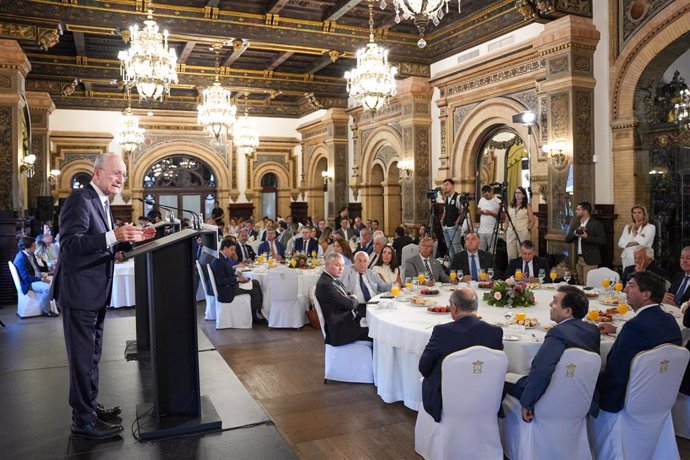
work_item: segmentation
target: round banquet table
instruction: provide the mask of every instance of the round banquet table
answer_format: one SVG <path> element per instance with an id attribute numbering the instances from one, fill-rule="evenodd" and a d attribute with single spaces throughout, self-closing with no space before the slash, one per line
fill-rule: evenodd
<path id="1" fill-rule="evenodd" d="M 251 270 L 242 269 L 242 275 L 258 281 L 261 287 L 263 295 L 262 315 L 267 319 L 270 311 L 270 288 L 267 275 L 269 269 L 264 266 L 255 267 Z M 310 290 L 315 287 L 322 272 L 323 268 L 319 266 L 311 269 L 295 269 L 298 274 L 298 295 L 310 299 Z"/>
<path id="2" fill-rule="evenodd" d="M 419 361 L 435 325 L 453 321 L 449 313 L 429 313 L 425 306 L 417 306 L 411 303 L 394 300 L 390 309 L 385 306 L 385 301 L 367 307 L 367 321 L 369 328 L 369 335 L 374 341 L 373 354 L 374 379 L 378 395 L 387 403 L 403 401 L 406 407 L 417 411 L 421 401 L 421 383 L 422 377 L 418 370 Z M 517 327 L 504 328 L 504 349 L 509 361 L 508 371 L 527 375 L 532 360 L 544 339 L 546 332 L 541 326 L 554 324 L 549 318 L 549 304 L 553 297 L 554 289 L 534 289 L 536 305 L 528 308 L 515 308 L 514 312 L 524 311 L 529 318 L 537 318 L 540 324 L 537 328 L 524 329 Z M 475 289 L 479 298 L 478 315 L 489 324 L 505 324 L 504 308 L 490 306 L 481 298 L 487 290 Z M 452 287 L 444 285 L 439 287 L 439 295 L 426 297 L 437 305 L 447 306 Z M 615 339 L 602 334 L 601 344 L 602 367 Z M 590 300 L 590 308 L 603 310 L 611 307 L 603 305 L 596 300 Z M 515 341 L 506 341 L 505 335 L 513 335 L 519 339 Z M 682 320 L 678 311 L 677 319 L 682 328 Z M 631 310 L 625 315 L 628 320 L 633 314 Z M 679 310 L 669 306 L 668 309 Z"/>
<path id="3" fill-rule="evenodd" d="M 111 295 L 110 307 L 114 308 L 134 306 L 136 302 L 135 292 L 134 261 L 132 258 L 124 262 L 114 264 L 113 281 Z"/>

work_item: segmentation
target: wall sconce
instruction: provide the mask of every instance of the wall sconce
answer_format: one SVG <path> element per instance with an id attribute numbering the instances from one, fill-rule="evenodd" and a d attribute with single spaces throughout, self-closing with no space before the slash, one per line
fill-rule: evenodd
<path id="1" fill-rule="evenodd" d="M 58 176 L 60 175 L 61 171 L 58 169 L 53 169 L 49 172 L 48 179 L 49 183 L 52 185 L 56 185 L 58 181 Z"/>
<path id="2" fill-rule="evenodd" d="M 563 141 L 556 141 L 542 146 L 542 150 L 547 156 L 553 167 L 558 171 L 564 170 L 568 165 L 568 154 L 569 146 L 567 142 Z"/>
<path id="3" fill-rule="evenodd" d="M 28 178 L 32 178 L 34 174 L 34 164 L 36 160 L 36 156 L 34 154 L 30 154 L 23 157 L 20 166 L 20 173 L 24 175 Z"/>
<path id="4" fill-rule="evenodd" d="M 327 191 L 328 189 L 328 182 L 332 180 L 333 180 L 333 175 L 328 170 L 324 170 L 321 174 L 323 179 L 323 191 Z"/>
<path id="5" fill-rule="evenodd" d="M 398 167 L 400 171 L 400 176 L 404 179 L 410 179 L 414 171 L 414 161 L 411 159 L 403 159 L 398 162 Z"/>

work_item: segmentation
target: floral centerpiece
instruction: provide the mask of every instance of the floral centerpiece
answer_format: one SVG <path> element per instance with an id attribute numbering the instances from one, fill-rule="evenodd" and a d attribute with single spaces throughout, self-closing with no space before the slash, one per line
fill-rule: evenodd
<path id="1" fill-rule="evenodd" d="M 310 268 L 307 255 L 303 253 L 295 253 L 290 261 L 289 260 L 288 266 L 291 268 L 299 268 L 303 269 Z"/>
<path id="2" fill-rule="evenodd" d="M 504 281 L 498 280 L 489 282 L 490 290 L 483 295 L 483 300 L 490 305 L 498 307 L 527 307 L 535 304 L 535 300 L 534 293 L 523 283 L 516 283 L 511 280 Z"/>

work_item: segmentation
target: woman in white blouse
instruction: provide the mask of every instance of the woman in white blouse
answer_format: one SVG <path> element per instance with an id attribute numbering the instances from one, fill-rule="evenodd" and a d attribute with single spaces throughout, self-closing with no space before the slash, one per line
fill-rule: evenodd
<path id="1" fill-rule="evenodd" d="M 372 270 L 379 275 L 384 282 L 391 285 L 395 283 L 402 285 L 400 277 L 400 273 L 399 266 L 396 260 L 395 250 L 390 246 L 387 245 L 382 248 L 381 256 Z"/>
<path id="2" fill-rule="evenodd" d="M 652 247 L 654 241 L 656 229 L 654 225 L 648 222 L 648 217 L 646 208 L 640 205 L 636 205 L 631 209 L 632 219 L 632 223 L 625 226 L 618 243 L 618 246 L 623 249 L 621 256 L 623 271 L 627 266 L 634 265 L 634 252 L 640 246 L 645 246 Z"/>

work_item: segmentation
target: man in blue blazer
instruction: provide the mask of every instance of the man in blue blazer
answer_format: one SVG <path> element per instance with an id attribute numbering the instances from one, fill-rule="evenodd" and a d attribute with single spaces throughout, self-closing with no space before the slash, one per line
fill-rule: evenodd
<path id="1" fill-rule="evenodd" d="M 530 282 L 538 282 L 539 271 L 544 270 L 545 277 L 544 282 L 551 282 L 549 277 L 550 269 L 548 262 L 545 258 L 542 258 L 535 255 L 536 249 L 533 242 L 529 240 L 526 240 L 521 243 L 520 250 L 520 257 L 514 259 L 510 261 L 503 278 L 507 279 L 515 275 L 516 270 L 521 270 L 525 278 Z"/>
<path id="2" fill-rule="evenodd" d="M 240 289 L 238 282 L 243 283 L 250 279 L 243 277 L 237 277 L 234 269 L 236 253 L 235 242 L 231 239 L 224 239 L 221 243 L 219 250 L 219 257 L 211 262 L 210 266 L 214 276 L 218 293 L 218 301 L 225 303 L 231 303 L 237 295 L 248 294 L 251 298 L 251 304 L 252 314 L 254 322 L 260 321 L 258 314 L 261 309 L 263 301 L 263 294 L 257 282 L 257 283 L 252 282 L 253 287 L 249 290 Z"/>
<path id="3" fill-rule="evenodd" d="M 600 408 L 608 412 L 618 412 L 623 409 L 631 363 L 636 354 L 666 343 L 681 345 L 681 331 L 673 316 L 663 311 L 659 304 L 662 300 L 665 292 L 665 280 L 655 273 L 645 271 L 632 273 L 624 290 L 628 303 L 636 313 L 635 317 L 623 325 L 608 355 L 606 365 L 597 383 L 600 398 L 599 403 Z M 599 327 L 603 334 L 616 332 L 616 327 L 608 323 L 601 323 Z"/>
<path id="4" fill-rule="evenodd" d="M 126 243 L 140 241 L 155 237 L 155 227 L 137 227 L 130 224 L 114 227 L 114 220 L 109 208 L 108 196 L 119 192 L 126 178 L 126 165 L 120 156 L 112 153 L 105 153 L 96 158 L 91 182 L 83 188 L 73 190 L 62 206 L 60 217 L 60 254 L 53 283 L 53 293 L 62 313 L 70 376 L 69 402 L 72 408 L 72 437 L 102 440 L 118 436 L 123 429 L 121 425 L 105 422 L 120 414 L 121 408 L 117 407 L 107 408 L 98 403 L 99 373 L 98 365 L 101 355 L 106 308 L 110 301 L 115 257 L 120 257 Z"/>
<path id="5" fill-rule="evenodd" d="M 353 264 L 346 268 L 342 276 L 341 280 L 348 292 L 356 296 L 360 305 L 365 305 L 371 298 L 378 294 L 389 291 L 391 286 L 386 283 L 372 270 L 367 268 L 369 261 L 369 257 L 365 252 L 361 251 L 354 254 L 354 259 Z"/>
<path id="6" fill-rule="evenodd" d="M 673 305 L 680 307 L 685 302 L 690 301 L 690 245 L 682 249 L 679 262 L 681 271 L 677 274 L 674 277 L 670 287 L 664 297 L 663 303 Z M 687 323 L 685 327 L 690 327 Z"/>
<path id="7" fill-rule="evenodd" d="M 567 285 L 558 287 L 550 304 L 550 319 L 558 324 L 547 333 L 543 343 L 532 362 L 528 376 L 522 377 L 514 384 L 506 383 L 505 388 L 507 393 L 519 399 L 521 405 L 522 417 L 524 421 L 531 422 L 535 416 L 534 407 L 545 392 L 550 382 L 554 371 L 564 351 L 568 348 L 579 348 L 599 354 L 600 350 L 600 332 L 596 326 L 582 321 L 588 311 L 589 303 L 583 291 L 574 286 Z M 596 407 L 592 407 L 590 413 L 597 413 Z"/>
<path id="8" fill-rule="evenodd" d="M 258 254 L 267 254 L 275 259 L 279 261 L 283 259 L 285 255 L 285 250 L 281 243 L 276 240 L 277 235 L 276 230 L 270 228 L 265 231 L 266 237 L 266 241 L 264 241 L 259 245 L 258 250 Z"/>
<path id="9" fill-rule="evenodd" d="M 304 225 L 301 230 L 301 237 L 296 238 L 294 244 L 294 251 L 310 255 L 314 252 L 319 253 L 320 246 L 316 238 L 311 238 L 311 233 L 312 227 Z"/>
<path id="10" fill-rule="evenodd" d="M 364 251 L 370 256 L 373 250 L 373 236 L 371 231 L 368 227 L 363 227 L 360 231 L 360 242 L 357 246 L 354 252 Z"/>
<path id="11" fill-rule="evenodd" d="M 422 396 L 424 409 L 431 415 L 436 422 L 440 422 L 442 413 L 441 370 L 442 361 L 448 354 L 473 346 L 483 346 L 498 350 L 503 350 L 502 338 L 504 333 L 501 328 L 487 323 L 478 319 L 476 315 L 478 304 L 477 294 L 469 287 L 462 287 L 452 293 L 449 300 L 453 322 L 435 326 L 430 339 L 423 353 L 419 363 L 419 371 L 424 377 L 422 388 Z"/>
<path id="12" fill-rule="evenodd" d="M 39 264 L 38 260 L 35 256 L 36 244 L 35 239 L 31 237 L 22 237 L 19 241 L 19 250 L 14 259 L 14 264 L 17 270 L 20 282 L 21 290 L 26 295 L 31 289 L 39 296 L 40 308 L 43 315 L 53 317 L 58 316 L 55 312 L 51 311 L 50 305 L 51 293 L 50 279 L 45 276 L 42 272 L 48 272 L 47 268 Z"/>

